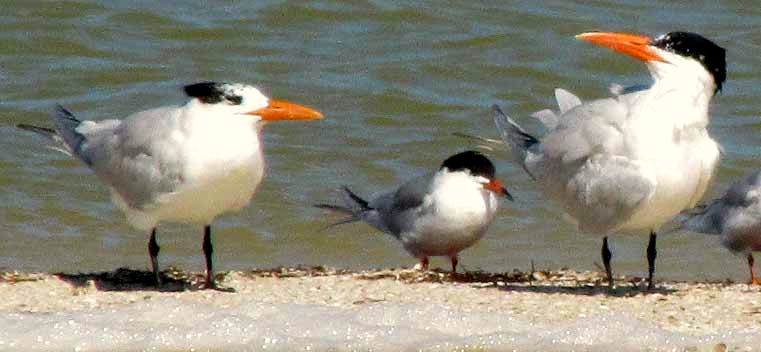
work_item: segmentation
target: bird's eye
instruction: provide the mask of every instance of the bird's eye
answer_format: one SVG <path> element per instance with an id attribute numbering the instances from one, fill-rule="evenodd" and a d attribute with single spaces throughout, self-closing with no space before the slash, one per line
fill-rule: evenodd
<path id="1" fill-rule="evenodd" d="M 241 96 L 233 95 L 228 95 L 224 97 L 228 101 L 233 105 L 240 105 L 242 102 L 242 98 Z"/>

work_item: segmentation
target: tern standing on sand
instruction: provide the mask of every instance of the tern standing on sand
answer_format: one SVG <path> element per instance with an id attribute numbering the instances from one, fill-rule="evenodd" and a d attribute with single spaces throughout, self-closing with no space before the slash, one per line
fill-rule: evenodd
<path id="1" fill-rule="evenodd" d="M 761 251 L 761 170 L 757 170 L 748 175 L 745 179 L 734 184 L 729 189 L 723 196 L 705 205 L 684 212 L 677 218 L 680 220 L 682 229 L 703 233 L 720 235 L 722 245 L 734 253 L 742 253 L 746 255 L 750 276 L 750 283 L 756 285 L 761 284 L 761 280 L 755 275 L 753 251 Z"/>
<path id="2" fill-rule="evenodd" d="M 420 260 L 421 268 L 427 270 L 430 256 L 446 256 L 450 258 L 452 266 L 452 272 L 456 272 L 459 252 L 471 246 L 483 237 L 493 220 L 499 205 L 497 194 L 512 200 L 512 196 L 495 177 L 495 169 L 490 160 L 480 153 L 473 151 L 466 151 L 447 158 L 437 171 L 422 175 L 407 182 L 395 190 L 383 194 L 368 202 L 355 194 L 347 187 L 343 187 L 344 205 L 318 204 L 318 207 L 348 214 L 349 218 L 334 225 L 362 220 L 379 230 L 389 234 L 398 239 L 409 253 Z"/>
<path id="3" fill-rule="evenodd" d="M 80 121 L 62 107 L 57 108 L 54 118 L 55 129 L 26 125 L 18 126 L 45 135 L 60 143 L 62 149 L 84 162 L 109 187 L 113 202 L 126 213 L 128 222 L 135 227 L 149 232 L 148 249 L 157 285 L 161 285 L 157 257 L 160 250 L 156 240 L 156 227 L 159 222 L 165 220 L 204 225 L 202 246 L 206 263 L 206 288 L 216 288 L 212 265 L 211 222 L 220 214 L 241 209 L 249 203 L 264 175 L 264 159 L 262 151 L 261 130 L 266 122 L 278 120 L 305 120 L 323 118 L 319 112 L 296 104 L 269 99 L 256 88 L 248 85 L 208 82 L 187 85 L 184 90 L 191 100 L 181 106 L 167 106 L 138 112 L 122 120 Z"/>
<path id="4" fill-rule="evenodd" d="M 646 36 L 617 33 L 592 32 L 580 34 L 577 38 L 629 55 L 645 63 L 653 79 L 651 86 L 618 89 L 614 97 L 582 103 L 579 98 L 563 90 L 556 91 L 560 113 L 545 110 L 535 114 L 550 131 L 540 140 L 530 135 L 495 106 L 495 121 L 504 141 L 511 147 L 514 157 L 533 178 L 540 182 L 545 193 L 562 204 L 564 211 L 577 221 L 580 231 L 602 235 L 602 255 L 610 288 L 613 284 L 607 235 L 624 231 L 640 231 L 651 234 L 647 250 L 649 288 L 653 288 L 653 276 L 656 253 L 656 229 L 682 210 L 692 207 L 700 200 L 712 178 L 719 159 L 719 146 L 707 133 L 709 103 L 716 92 L 721 89 L 726 77 L 725 50 L 700 35 L 686 32 L 672 32 L 652 39 Z"/>

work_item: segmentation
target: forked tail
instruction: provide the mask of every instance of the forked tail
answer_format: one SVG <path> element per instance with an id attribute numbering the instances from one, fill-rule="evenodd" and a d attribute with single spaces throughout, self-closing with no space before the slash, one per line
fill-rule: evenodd
<path id="1" fill-rule="evenodd" d="M 54 120 L 57 132 L 63 139 L 63 140 L 73 154 L 78 155 L 82 144 L 85 139 L 83 135 L 77 132 L 76 129 L 81 123 L 81 121 L 75 118 L 73 114 L 60 105 L 57 105 Z"/>
<path id="2" fill-rule="evenodd" d="M 368 202 L 354 193 L 346 186 L 341 187 L 344 205 L 329 204 L 323 203 L 319 204 L 315 204 L 315 207 L 341 213 L 348 215 L 346 219 L 339 221 L 328 226 L 328 228 L 338 225 L 344 224 L 361 220 L 364 213 L 373 209 L 370 207 Z"/>
<path id="3" fill-rule="evenodd" d="M 516 123 L 509 117 L 503 113 L 499 106 L 495 104 L 492 108 L 495 114 L 494 119 L 497 128 L 504 142 L 511 148 L 514 159 L 533 177 L 534 177 L 526 167 L 525 161 L 530 148 L 539 143 L 539 140 L 526 132 Z"/>
<path id="4" fill-rule="evenodd" d="M 76 132 L 76 128 L 80 125 L 81 121 L 77 119 L 67 110 L 58 104 L 55 111 L 54 121 L 56 129 L 25 124 L 18 124 L 17 127 L 24 130 L 32 131 L 48 138 L 55 142 L 57 145 L 51 148 L 61 151 L 70 155 L 77 155 L 80 147 L 85 138 L 82 134 Z"/>

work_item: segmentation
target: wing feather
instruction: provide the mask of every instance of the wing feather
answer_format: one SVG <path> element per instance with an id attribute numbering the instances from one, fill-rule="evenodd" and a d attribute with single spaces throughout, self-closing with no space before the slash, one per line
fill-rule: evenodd
<path id="1" fill-rule="evenodd" d="M 175 139 L 182 138 L 178 128 L 175 128 L 177 109 L 169 108 L 160 108 L 141 112 L 124 120 L 84 121 L 75 131 L 84 138 L 77 154 L 91 167 L 98 176 L 132 208 L 137 209 L 151 208 L 161 197 L 176 191 L 183 183 L 184 173 L 181 162 L 183 155 Z"/>

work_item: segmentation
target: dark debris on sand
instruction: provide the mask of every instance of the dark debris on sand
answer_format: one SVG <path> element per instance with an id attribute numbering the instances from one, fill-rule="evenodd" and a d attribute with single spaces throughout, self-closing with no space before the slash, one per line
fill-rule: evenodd
<path id="1" fill-rule="evenodd" d="M 448 283 L 471 284 L 481 287 L 493 287 L 521 291 L 583 294 L 581 295 L 611 294 L 621 296 L 637 295 L 643 292 L 642 286 L 645 280 L 638 277 L 616 277 L 617 287 L 611 291 L 607 286 L 604 273 L 593 271 L 582 272 L 565 269 L 554 271 L 538 271 L 526 272 L 515 270 L 511 272 L 495 273 L 480 271 L 468 271 L 460 273 L 454 273 L 438 269 L 425 271 L 403 268 L 362 270 L 358 271 L 317 266 L 299 266 L 249 270 L 234 272 L 239 277 L 254 279 L 258 277 L 279 278 L 342 276 L 360 280 L 393 280 L 407 284 L 424 283 Z M 60 272 L 53 275 L 79 288 L 92 287 L 102 291 L 131 291 L 138 290 L 179 291 L 192 291 L 202 289 L 205 281 L 203 273 L 188 272 L 170 268 L 160 273 L 163 284 L 160 288 L 156 288 L 154 275 L 151 271 L 121 268 L 113 271 L 105 272 L 69 274 Z M 0 273 L 0 282 L 14 283 L 44 280 L 45 274 L 27 274 L 15 272 Z M 648 293 L 668 293 L 674 290 L 665 284 Z M 223 282 L 230 273 L 216 273 L 216 282 Z"/>

